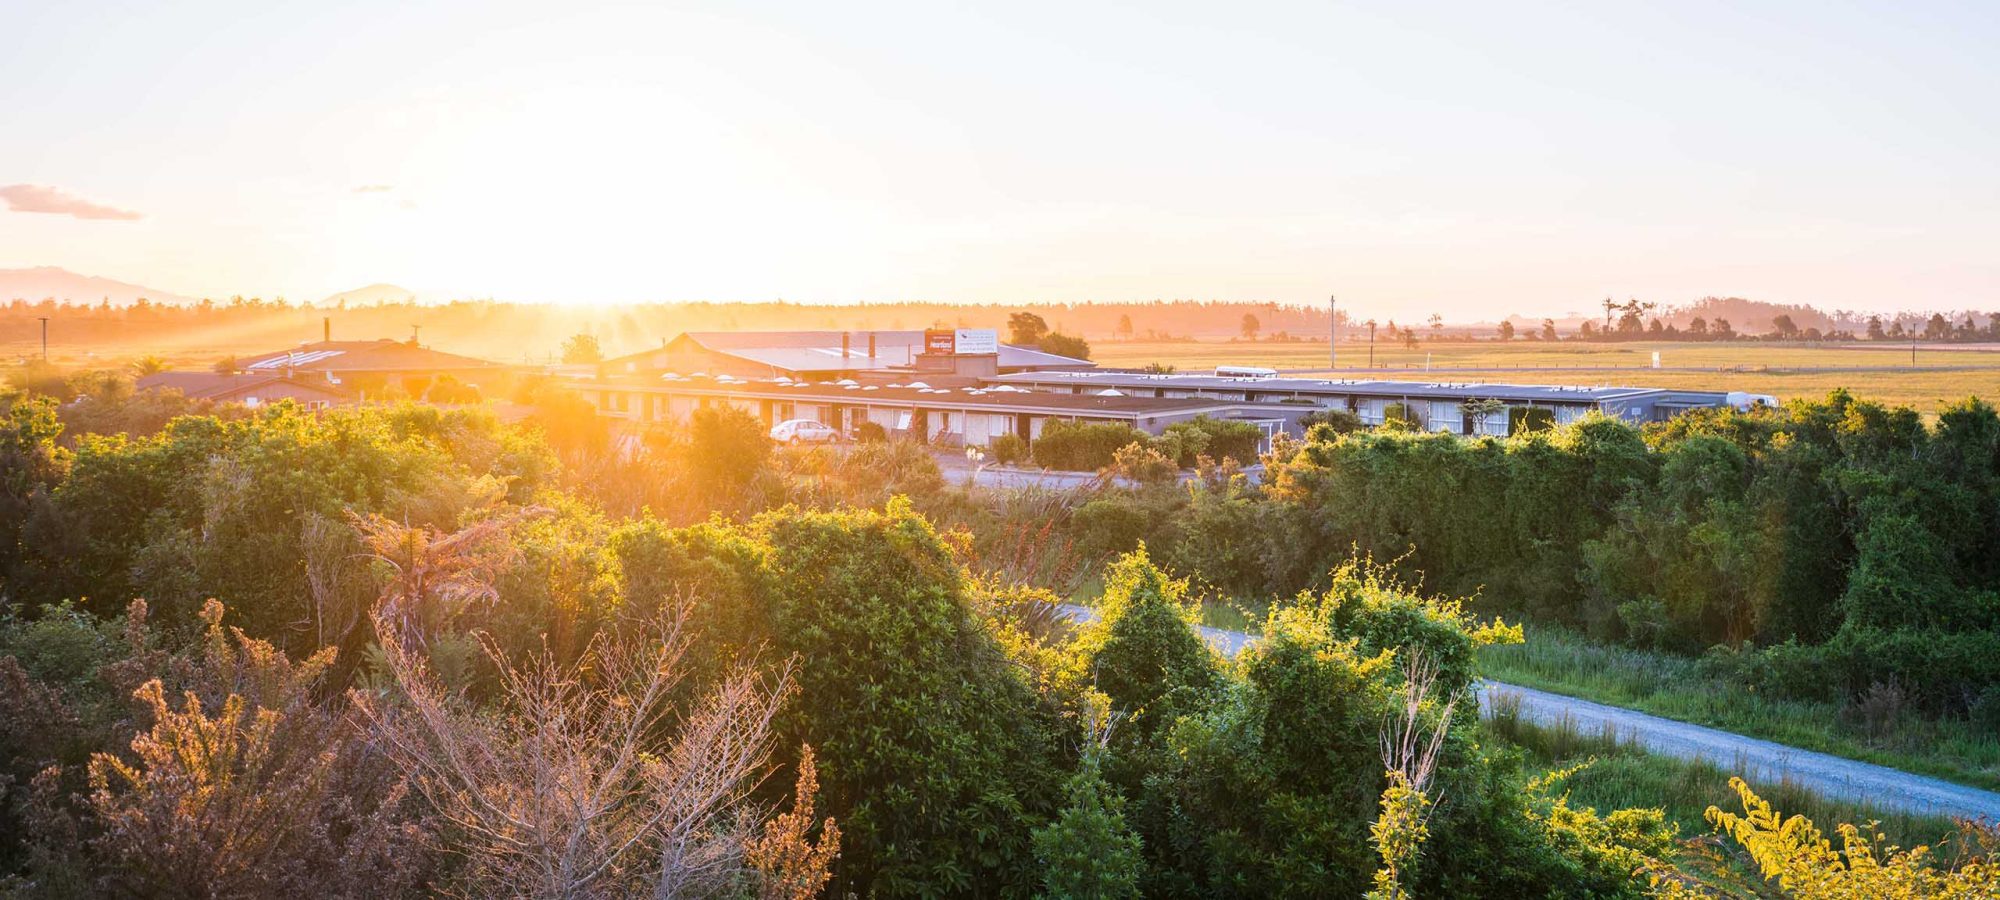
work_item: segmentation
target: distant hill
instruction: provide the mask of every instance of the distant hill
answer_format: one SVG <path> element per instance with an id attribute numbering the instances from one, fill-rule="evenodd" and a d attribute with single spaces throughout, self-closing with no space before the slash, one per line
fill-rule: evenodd
<path id="1" fill-rule="evenodd" d="M 415 298 L 415 292 L 393 284 L 379 283 L 331 295 L 320 301 L 319 306 L 347 306 L 372 305 L 384 303 L 397 304 L 408 302 Z"/>
<path id="2" fill-rule="evenodd" d="M 156 289 L 101 277 L 81 275 L 61 268 L 44 266 L 24 269 L 0 269 L 0 302 L 18 299 L 36 302 L 46 299 L 64 300 L 92 304 L 108 299 L 113 305 L 129 305 L 143 297 L 154 303 L 171 304 L 194 303 L 195 299 Z"/>

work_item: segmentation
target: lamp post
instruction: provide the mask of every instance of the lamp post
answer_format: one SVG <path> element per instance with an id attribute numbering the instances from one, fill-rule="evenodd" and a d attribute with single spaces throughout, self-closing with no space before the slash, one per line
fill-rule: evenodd
<path id="1" fill-rule="evenodd" d="M 48 325 L 50 318 L 46 316 L 37 317 L 41 324 L 42 359 L 46 363 L 48 359 Z"/>
<path id="2" fill-rule="evenodd" d="M 1335 296 L 1329 295 L 1329 367 L 1338 370 L 1337 355 L 1338 323 Z"/>

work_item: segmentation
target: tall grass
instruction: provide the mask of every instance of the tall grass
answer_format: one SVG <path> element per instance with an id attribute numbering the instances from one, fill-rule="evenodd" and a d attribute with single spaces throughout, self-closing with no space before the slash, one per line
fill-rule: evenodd
<path id="1" fill-rule="evenodd" d="M 2000 737 L 1963 720 L 1928 718 L 1907 711 L 1885 720 L 1835 703 L 1788 700 L 1758 694 L 1752 688 L 1716 677 L 1695 659 L 1602 644 L 1557 628 L 1529 627 L 1525 644 L 1483 647 L 1480 660 L 1484 673 L 1492 679 L 1638 710 L 1668 718 L 1715 727 L 1793 746 L 1866 761 L 1988 789 L 2000 789 Z"/>
<path id="2" fill-rule="evenodd" d="M 1613 729 L 1587 731 L 1568 718 L 1538 725 L 1520 716 L 1518 696 L 1487 694 L 1481 701 L 1488 706 L 1485 727 L 1490 735 L 1525 751 L 1533 768 L 1554 770 L 1591 760 L 1590 765 L 1556 785 L 1556 791 L 1567 791 L 1573 806 L 1591 806 L 1603 811 L 1632 807 L 1660 808 L 1679 826 L 1682 838 L 1699 836 L 1711 830 L 1703 815 L 1710 806 L 1739 812 L 1740 802 L 1728 783 L 1733 773 L 1748 769 L 1743 765 L 1724 766 L 1707 760 L 1684 760 L 1650 754 Z M 1898 846 L 1935 845 L 1958 838 L 1956 824 L 1945 818 L 1907 814 L 1825 797 L 1788 779 L 1773 782 L 1746 778 L 1759 793 L 1785 815 L 1802 814 L 1830 832 L 1836 823 L 1877 824 L 1883 834 Z"/>

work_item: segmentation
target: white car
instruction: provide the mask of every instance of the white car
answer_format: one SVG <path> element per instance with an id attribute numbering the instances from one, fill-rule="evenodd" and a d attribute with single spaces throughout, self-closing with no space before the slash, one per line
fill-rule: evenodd
<path id="1" fill-rule="evenodd" d="M 812 443 L 834 443 L 843 440 L 844 436 L 836 429 L 818 421 L 806 419 L 795 419 L 782 422 L 771 428 L 770 436 L 774 441 L 791 444 Z"/>

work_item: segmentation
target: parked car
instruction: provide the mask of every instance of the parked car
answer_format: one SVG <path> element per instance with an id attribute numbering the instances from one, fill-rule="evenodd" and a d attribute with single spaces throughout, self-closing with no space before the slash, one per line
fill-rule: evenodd
<path id="1" fill-rule="evenodd" d="M 793 444 L 810 443 L 835 443 L 845 439 L 845 435 L 836 429 L 818 421 L 806 419 L 796 419 L 780 422 L 771 429 L 770 436 L 774 441 Z"/>

